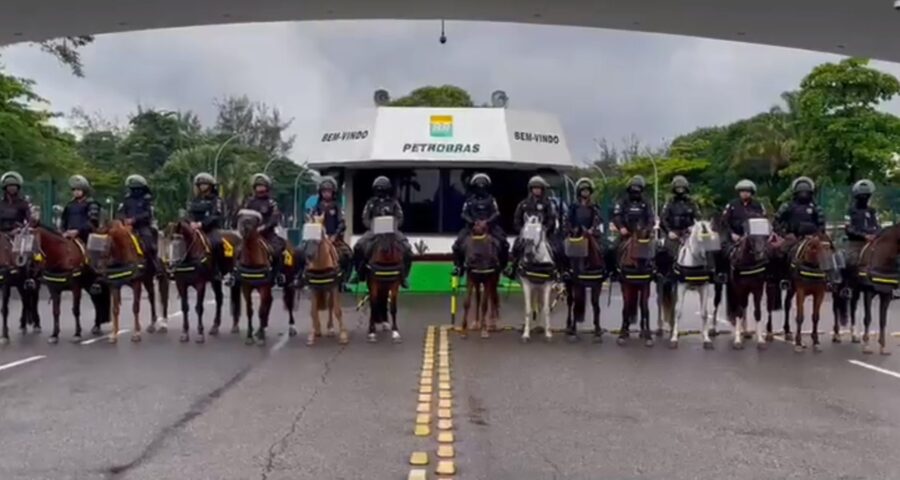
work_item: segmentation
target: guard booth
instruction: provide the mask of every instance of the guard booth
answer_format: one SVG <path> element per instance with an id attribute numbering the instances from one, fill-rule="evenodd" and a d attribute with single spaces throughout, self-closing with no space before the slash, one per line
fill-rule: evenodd
<path id="1" fill-rule="evenodd" d="M 492 178 L 491 191 L 497 200 L 501 215 L 500 224 L 511 238 L 515 235 L 512 217 L 516 206 L 527 194 L 527 181 L 532 175 L 541 174 L 552 186 L 550 193 L 563 205 L 574 196 L 574 182 L 567 175 L 575 168 L 561 127 L 555 116 L 534 112 L 494 108 L 373 107 L 348 113 L 328 120 L 317 137 L 308 165 L 323 174 L 335 177 L 341 186 L 347 224 L 347 242 L 352 245 L 366 232 L 361 220 L 362 207 L 370 197 L 372 181 L 379 175 L 390 177 L 406 218 L 400 228 L 413 245 L 414 263 L 410 278 L 411 291 L 440 292 L 449 290 L 452 243 L 465 222 L 459 216 L 467 195 L 468 180 L 476 173 L 485 172 Z"/>

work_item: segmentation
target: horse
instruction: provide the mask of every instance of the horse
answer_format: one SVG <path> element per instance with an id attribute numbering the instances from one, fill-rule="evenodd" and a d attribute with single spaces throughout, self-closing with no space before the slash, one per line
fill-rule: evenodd
<path id="1" fill-rule="evenodd" d="M 767 349 L 769 338 L 763 334 L 762 309 L 762 299 L 765 292 L 770 265 L 771 251 L 768 236 L 748 234 L 738 240 L 727 255 L 728 263 L 729 280 L 725 287 L 727 319 L 734 328 L 732 348 L 738 350 L 744 349 L 744 340 L 753 337 L 747 326 L 751 296 L 753 300 L 753 311 L 758 350 Z M 771 331 L 771 315 L 766 327 Z"/>
<path id="2" fill-rule="evenodd" d="M 710 254 L 718 251 L 720 246 L 719 239 L 708 221 L 698 221 L 692 228 L 688 237 L 679 248 L 674 267 L 677 283 L 675 289 L 675 295 L 677 299 L 674 314 L 670 316 L 670 327 L 671 333 L 669 341 L 670 348 L 677 348 L 679 337 L 679 325 L 683 312 L 685 300 L 689 292 L 694 292 L 698 295 L 702 325 L 701 332 L 704 348 L 711 349 L 713 345 L 710 336 L 710 327 L 716 322 L 715 318 L 710 316 L 709 307 L 709 286 L 714 280 L 714 265 Z"/>
<path id="3" fill-rule="evenodd" d="M 311 290 L 311 302 L 310 306 L 311 328 L 306 341 L 308 346 L 313 346 L 321 335 L 320 311 L 327 311 L 328 318 L 327 327 L 329 335 L 333 335 L 333 323 L 336 318 L 339 332 L 338 337 L 338 343 L 343 345 L 349 342 L 348 333 L 343 322 L 339 293 L 342 276 L 342 270 L 338 250 L 325 231 L 323 224 L 323 215 L 314 215 L 309 223 L 304 226 L 304 240 L 303 253 L 305 261 L 305 268 L 303 274 L 303 283 L 309 286 Z M 291 327 L 291 335 L 295 335 L 295 330 Z"/>
<path id="4" fill-rule="evenodd" d="M 602 329 L 600 323 L 600 299 L 603 283 L 608 277 L 604 253 L 596 237 L 579 227 L 570 232 L 565 241 L 565 251 L 568 264 L 568 270 L 565 282 L 567 305 L 567 316 L 566 327 L 567 335 L 571 338 L 577 338 L 577 324 L 582 323 L 585 318 L 588 288 L 590 290 L 590 300 L 592 308 L 594 332 L 593 337 L 595 343 L 602 343 Z"/>
<path id="5" fill-rule="evenodd" d="M 235 277 L 240 286 L 241 295 L 246 304 L 247 330 L 246 344 L 264 346 L 266 342 L 266 330 L 273 301 L 272 291 L 274 282 L 273 261 L 273 254 L 258 229 L 262 222 L 262 215 L 254 210 L 243 209 L 238 212 L 238 228 L 242 241 L 235 268 Z M 289 316 L 289 332 L 296 336 L 294 313 L 293 313 L 296 291 L 294 279 L 296 270 L 293 260 L 294 252 L 290 243 L 286 242 L 284 254 L 283 273 L 288 280 L 283 288 L 284 306 Z M 253 312 L 252 294 L 256 290 L 260 295 L 259 318 L 259 328 L 254 331 L 252 318 Z"/>
<path id="6" fill-rule="evenodd" d="M 475 318 L 473 330 L 480 330 L 481 338 L 488 338 L 491 331 L 496 329 L 496 325 L 499 318 L 499 300 L 498 287 L 501 269 L 498 242 L 489 233 L 486 222 L 476 222 L 472 227 L 470 235 L 465 239 L 466 295 L 461 331 L 461 336 L 466 337 L 469 328 L 468 320 L 473 294 L 475 298 Z"/>
<path id="7" fill-rule="evenodd" d="M 377 342 L 376 325 L 381 324 L 386 329 L 388 325 L 388 313 L 390 313 L 390 323 L 392 342 L 397 343 L 402 341 L 397 325 L 396 317 L 398 296 L 403 273 L 403 250 L 393 231 L 373 235 L 371 241 L 371 250 L 365 266 L 370 305 L 370 314 L 367 340 L 371 343 Z M 375 222 L 380 221 L 377 216 Z"/>
<path id="8" fill-rule="evenodd" d="M 791 286 L 795 295 L 796 307 L 796 333 L 794 338 L 795 352 L 802 353 L 805 348 L 802 341 L 802 326 L 805 315 L 804 305 L 806 297 L 812 297 L 812 322 L 813 326 L 811 334 L 814 352 L 821 352 L 818 331 L 818 325 L 820 317 L 820 309 L 830 285 L 828 273 L 834 270 L 834 252 L 831 241 L 826 235 L 822 234 L 808 236 L 802 240 L 790 251 L 791 273 Z"/>
<path id="9" fill-rule="evenodd" d="M 869 345 L 869 332 L 872 319 L 871 308 L 873 299 L 877 294 L 879 301 L 879 332 L 878 341 L 881 355 L 890 355 L 891 353 L 886 343 L 886 334 L 888 310 L 893 297 L 893 292 L 900 284 L 900 275 L 897 268 L 897 259 L 900 254 L 900 224 L 896 224 L 880 232 L 861 252 L 858 267 L 857 280 L 863 293 L 864 307 L 863 353 L 872 355 L 873 351 Z"/>
<path id="10" fill-rule="evenodd" d="M 544 319 L 544 334 L 547 341 L 552 340 L 550 309 L 551 294 L 557 269 L 551 251 L 551 246 L 539 217 L 526 214 L 524 225 L 519 235 L 523 246 L 522 260 L 516 274 L 522 286 L 525 305 L 525 324 L 521 338 L 524 343 L 530 341 L 532 318 L 537 318 L 537 309 L 539 308 Z"/>
<path id="11" fill-rule="evenodd" d="M 217 268 L 221 268 L 226 274 L 232 270 L 231 259 L 219 259 L 218 263 L 227 263 L 227 265 L 217 265 L 217 258 L 209 238 L 202 230 L 193 228 L 188 220 L 183 219 L 172 223 L 166 228 L 164 237 L 167 248 L 163 250 L 167 259 L 167 267 L 171 276 L 174 280 L 181 301 L 182 323 L 181 343 L 189 341 L 189 289 L 193 288 L 196 293 L 197 334 L 196 343 L 204 343 L 205 339 L 203 319 L 205 294 L 207 283 L 211 284 L 215 299 L 215 313 L 214 322 L 208 334 L 217 335 L 219 331 L 224 300 L 222 281 L 217 274 Z M 240 308 L 240 288 L 232 284 L 230 297 L 232 320 L 232 333 L 237 333 Z M 237 243 L 236 235 L 228 235 L 229 244 L 233 246 Z"/>
<path id="12" fill-rule="evenodd" d="M 101 284 L 96 283 L 98 276 L 91 267 L 85 246 L 78 240 L 64 237 L 56 231 L 42 225 L 38 225 L 31 230 L 35 237 L 35 243 L 41 259 L 38 265 L 42 282 L 46 284 L 51 297 L 53 318 L 53 331 L 47 342 L 57 344 L 60 330 L 59 323 L 61 299 L 63 291 L 70 291 L 72 295 L 72 311 L 75 321 L 75 330 L 73 342 L 77 343 L 81 341 L 82 331 L 80 315 L 82 292 L 88 291 L 95 310 L 95 322 L 91 332 L 95 335 L 101 334 L 101 325 L 109 320 L 110 298 L 109 292 Z"/>
<path id="13" fill-rule="evenodd" d="M 653 230 L 640 224 L 619 246 L 617 263 L 623 298 L 622 323 L 617 341 L 618 345 L 625 346 L 630 335 L 629 326 L 634 323 L 640 310 L 639 338 L 643 338 L 645 347 L 652 347 L 654 343 L 650 326 L 649 298 L 650 294 L 650 284 L 654 276 L 653 253 Z"/>
<path id="14" fill-rule="evenodd" d="M 146 257 L 137 237 L 131 227 L 118 220 L 114 220 L 96 234 L 89 235 L 87 249 L 90 263 L 99 277 L 99 281 L 109 286 L 112 300 L 112 330 L 109 336 L 109 343 L 116 343 L 118 339 L 121 302 L 121 290 L 125 285 L 133 290 L 132 310 L 134 317 L 134 329 L 131 336 L 131 342 L 140 342 L 142 331 L 140 319 L 141 290 L 146 289 L 151 309 L 151 325 L 155 326 L 157 321 L 156 310 L 156 295 L 154 289 L 154 280 L 157 274 L 154 270 L 152 261 Z M 167 297 L 167 288 L 159 288 L 163 297 Z M 162 298 L 162 303 L 167 303 L 168 298 Z"/>
<path id="15" fill-rule="evenodd" d="M 0 309 L 3 319 L 2 332 L 0 332 L 0 345 L 6 345 L 9 341 L 8 327 L 9 303 L 13 287 L 19 292 L 22 305 L 22 310 L 20 316 L 20 329 L 23 334 L 27 333 L 27 326 L 32 325 L 33 331 L 38 334 L 41 330 L 40 319 L 38 311 L 38 283 L 33 279 L 30 266 L 34 253 L 33 238 L 22 230 L 10 233 L 0 232 L 0 289 L 2 289 L 2 303 Z"/>

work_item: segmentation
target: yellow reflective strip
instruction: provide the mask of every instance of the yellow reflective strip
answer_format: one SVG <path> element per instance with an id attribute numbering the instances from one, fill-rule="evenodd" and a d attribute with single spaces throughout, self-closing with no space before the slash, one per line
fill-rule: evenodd
<path id="1" fill-rule="evenodd" d="M 315 284 L 319 284 L 332 283 L 335 279 L 331 278 L 333 279 L 308 279 L 307 281 L 310 283 Z"/>
<path id="2" fill-rule="evenodd" d="M 481 234 L 483 235 L 474 235 L 473 234 L 472 239 L 477 240 L 481 240 L 485 238 L 486 236 L 486 234 Z"/>
<path id="3" fill-rule="evenodd" d="M 140 245 L 140 243 L 137 236 L 133 234 L 131 235 L 130 235 L 132 242 L 138 255 L 143 256 L 144 256 L 144 253 Z"/>
<path id="4" fill-rule="evenodd" d="M 473 273 L 492 273 L 496 270 L 494 269 L 473 269 L 469 271 Z"/>
<path id="5" fill-rule="evenodd" d="M 581 279 L 589 279 L 587 280 L 595 279 L 599 279 L 603 278 L 603 275 L 580 275 L 576 278 Z"/>
<path id="6" fill-rule="evenodd" d="M 109 275 L 108 278 L 112 279 L 116 279 L 128 276 L 133 274 L 134 273 L 133 269 L 132 271 L 128 271 Z"/>
<path id="7" fill-rule="evenodd" d="M 401 271 L 397 270 L 399 271 L 378 271 L 374 272 L 376 276 L 386 276 L 399 275 Z"/>
<path id="8" fill-rule="evenodd" d="M 764 267 L 756 269 L 747 271 L 740 271 L 739 274 L 742 275 L 751 275 L 764 272 L 767 269 Z"/>
<path id="9" fill-rule="evenodd" d="M 685 280 L 692 281 L 698 281 L 707 280 L 711 277 L 707 276 L 698 276 L 700 277 L 695 276 L 693 277 L 685 277 Z"/>
<path id="10" fill-rule="evenodd" d="M 651 278 L 651 275 L 647 274 L 648 275 L 626 275 L 625 278 L 628 279 L 632 280 L 649 279 Z"/>
<path id="11" fill-rule="evenodd" d="M 525 272 L 526 276 L 530 276 L 540 278 L 549 278 L 550 276 L 549 274 L 545 274 L 536 272 L 531 272 L 527 271 Z"/>
<path id="12" fill-rule="evenodd" d="M 222 238 L 223 253 L 224 253 L 225 258 L 232 258 L 234 255 L 234 248 L 232 244 L 226 238 Z"/>
<path id="13" fill-rule="evenodd" d="M 894 279 L 881 277 L 873 277 L 872 276 L 871 281 L 876 283 L 891 284 L 900 284 L 900 281 Z"/>
<path id="14" fill-rule="evenodd" d="M 808 277 L 817 278 L 824 278 L 826 274 L 822 273 L 810 272 L 805 271 L 801 271 L 799 275 Z"/>

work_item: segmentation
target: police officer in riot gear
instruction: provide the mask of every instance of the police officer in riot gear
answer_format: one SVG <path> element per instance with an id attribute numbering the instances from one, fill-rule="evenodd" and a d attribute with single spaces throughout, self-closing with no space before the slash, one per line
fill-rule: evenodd
<path id="1" fill-rule="evenodd" d="M 498 247 L 500 269 L 505 268 L 508 258 L 509 245 L 502 228 L 497 222 L 500 215 L 499 209 L 495 199 L 488 190 L 491 185 L 491 178 L 486 173 L 476 173 L 470 180 L 471 194 L 463 205 L 461 217 L 466 223 L 465 227 L 460 231 L 452 247 L 454 258 L 455 268 L 453 274 L 457 276 L 462 275 L 465 264 L 465 258 L 464 243 L 476 222 L 485 222 L 488 227 L 488 233 L 496 240 Z"/>
<path id="2" fill-rule="evenodd" d="M 801 176 L 793 181 L 791 187 L 794 200 L 781 206 L 776 214 L 775 224 L 776 232 L 783 236 L 792 235 L 797 238 L 825 232 L 825 218 L 821 209 L 813 200 L 813 195 L 815 188 L 815 184 L 810 178 Z"/>
<path id="3" fill-rule="evenodd" d="M 869 205 L 870 199 L 875 191 L 875 185 L 871 180 L 865 179 L 856 182 L 852 188 L 852 195 L 853 199 L 848 212 L 848 222 L 845 227 L 849 243 L 849 254 L 848 263 L 855 266 L 858 262 L 860 252 L 866 243 L 875 239 L 881 229 L 876 210 Z"/>
<path id="4" fill-rule="evenodd" d="M 214 256 L 217 275 L 221 275 L 224 256 L 220 231 L 224 223 L 224 203 L 217 192 L 217 181 L 210 173 L 202 172 L 193 177 L 194 195 L 187 205 L 187 216 L 192 228 L 201 230 L 209 239 Z"/>
<path id="5" fill-rule="evenodd" d="M 400 203 L 392 195 L 393 187 L 391 182 L 386 176 L 379 176 L 373 181 L 372 188 L 374 196 L 368 200 L 363 209 L 362 216 L 362 223 L 368 230 L 356 244 L 354 254 L 357 272 L 360 278 L 364 277 L 365 265 L 371 254 L 371 246 L 374 234 L 371 230 L 373 218 L 380 216 L 393 216 L 395 221 L 395 235 L 403 250 L 403 266 L 402 287 L 408 288 L 407 278 L 411 267 L 412 259 L 412 248 L 405 236 L 399 231 L 399 227 L 403 224 L 404 216 Z"/>
<path id="6" fill-rule="evenodd" d="M 86 244 L 88 236 L 100 226 L 100 219 L 102 210 L 100 204 L 90 197 L 91 186 L 88 180 L 82 175 L 75 175 L 69 178 L 69 184 L 72 194 L 72 200 L 68 202 L 64 208 L 60 218 L 60 228 L 66 238 L 76 238 Z"/>
<path id="7" fill-rule="evenodd" d="M 586 177 L 579 179 L 576 183 L 575 187 L 577 198 L 575 202 L 569 206 L 567 213 L 564 217 L 564 224 L 567 235 L 577 235 L 579 231 L 594 236 L 600 242 L 602 242 L 602 228 L 604 221 L 600 206 L 592 201 L 592 197 L 594 190 L 594 184 L 592 180 Z"/>
<path id="8" fill-rule="evenodd" d="M 119 206 L 117 215 L 120 220 L 131 227 L 139 239 L 146 258 L 150 260 L 158 276 L 164 274 L 157 250 L 157 240 L 158 234 L 153 227 L 153 195 L 145 178 L 141 175 L 133 174 L 126 178 L 127 194 Z"/>
<path id="9" fill-rule="evenodd" d="M 673 195 L 663 208 L 660 220 L 660 228 L 666 234 L 665 245 L 666 249 L 673 258 L 677 255 L 677 251 L 683 238 L 694 224 L 699 211 L 697 206 L 689 194 L 690 184 L 684 176 L 678 175 L 672 179 L 671 186 Z"/>
<path id="10" fill-rule="evenodd" d="M 338 186 L 336 180 L 329 175 L 321 178 L 318 184 L 318 200 L 308 215 L 322 216 L 325 233 L 331 240 L 338 252 L 343 282 L 349 280 L 352 264 L 352 254 L 349 247 L 344 240 L 346 226 L 343 209 L 337 197 Z M 301 263 L 306 258 L 300 258 Z"/>
<path id="11" fill-rule="evenodd" d="M 29 223 L 31 215 L 31 205 L 27 198 L 21 194 L 21 189 L 24 183 L 23 178 L 19 173 L 13 171 L 9 171 L 0 176 L 0 188 L 2 188 L 2 200 L 0 200 L 0 232 L 8 233 Z"/>
<path id="12" fill-rule="evenodd" d="M 738 194 L 738 198 L 734 199 L 728 203 L 723 213 L 722 221 L 722 225 L 724 229 L 724 241 L 729 249 L 746 234 L 745 228 L 749 219 L 754 218 L 762 218 L 766 216 L 765 207 L 753 197 L 757 190 L 756 185 L 751 181 L 747 179 L 741 179 L 735 186 L 735 190 Z"/>
<path id="13" fill-rule="evenodd" d="M 277 234 L 276 229 L 281 223 L 282 215 L 276 201 L 271 196 L 272 179 L 264 173 L 258 173 L 251 176 L 252 195 L 244 201 L 242 208 L 257 211 L 262 217 L 261 223 L 257 228 L 272 250 L 273 260 L 273 268 L 276 284 L 283 287 L 287 281 L 283 271 L 284 259 L 284 252 L 287 245 L 285 240 Z"/>
<path id="14" fill-rule="evenodd" d="M 630 178 L 626 196 L 618 201 L 613 208 L 612 221 L 622 237 L 627 237 L 635 230 L 640 227 L 647 228 L 652 228 L 655 222 L 653 208 L 644 197 L 644 191 L 646 187 L 646 181 L 642 176 L 638 175 Z"/>
<path id="15" fill-rule="evenodd" d="M 526 222 L 526 216 L 537 216 L 540 220 L 547 238 L 551 245 L 551 253 L 559 259 L 558 246 L 553 241 L 558 219 L 558 215 L 555 203 L 550 198 L 547 194 L 547 189 L 551 186 L 542 176 L 533 176 L 527 183 L 529 195 L 518 204 L 514 212 L 513 224 L 516 231 L 520 233 Z M 514 244 L 512 252 L 512 262 L 506 273 L 509 278 L 514 278 L 524 249 L 524 244 L 521 238 L 517 238 Z"/>

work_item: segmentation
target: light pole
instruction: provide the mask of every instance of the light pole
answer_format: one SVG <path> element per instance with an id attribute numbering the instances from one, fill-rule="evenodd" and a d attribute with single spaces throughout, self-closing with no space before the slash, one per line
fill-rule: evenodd
<path id="1" fill-rule="evenodd" d="M 276 156 L 269 160 L 265 165 L 262 174 L 267 174 L 268 169 L 271 165 L 273 163 L 281 158 Z"/>
<path id="2" fill-rule="evenodd" d="M 215 158 L 214 156 L 213 176 L 218 183 L 218 162 L 221 154 L 226 146 L 231 142 L 236 139 L 241 135 L 238 134 L 234 134 L 222 143 L 217 152 Z"/>
<path id="3" fill-rule="evenodd" d="M 298 205 L 299 201 L 298 196 L 298 187 L 299 181 L 302 177 L 302 176 L 308 172 L 316 176 L 317 172 L 315 170 L 311 170 L 306 167 L 307 163 L 305 162 L 301 166 L 301 170 L 296 176 L 294 180 L 293 188 L 294 208 L 294 228 L 297 228 L 298 222 Z"/>
<path id="4" fill-rule="evenodd" d="M 657 163 L 655 157 L 652 153 L 649 157 L 652 164 L 654 171 L 654 214 L 658 216 L 659 215 L 658 202 L 658 174 Z"/>

